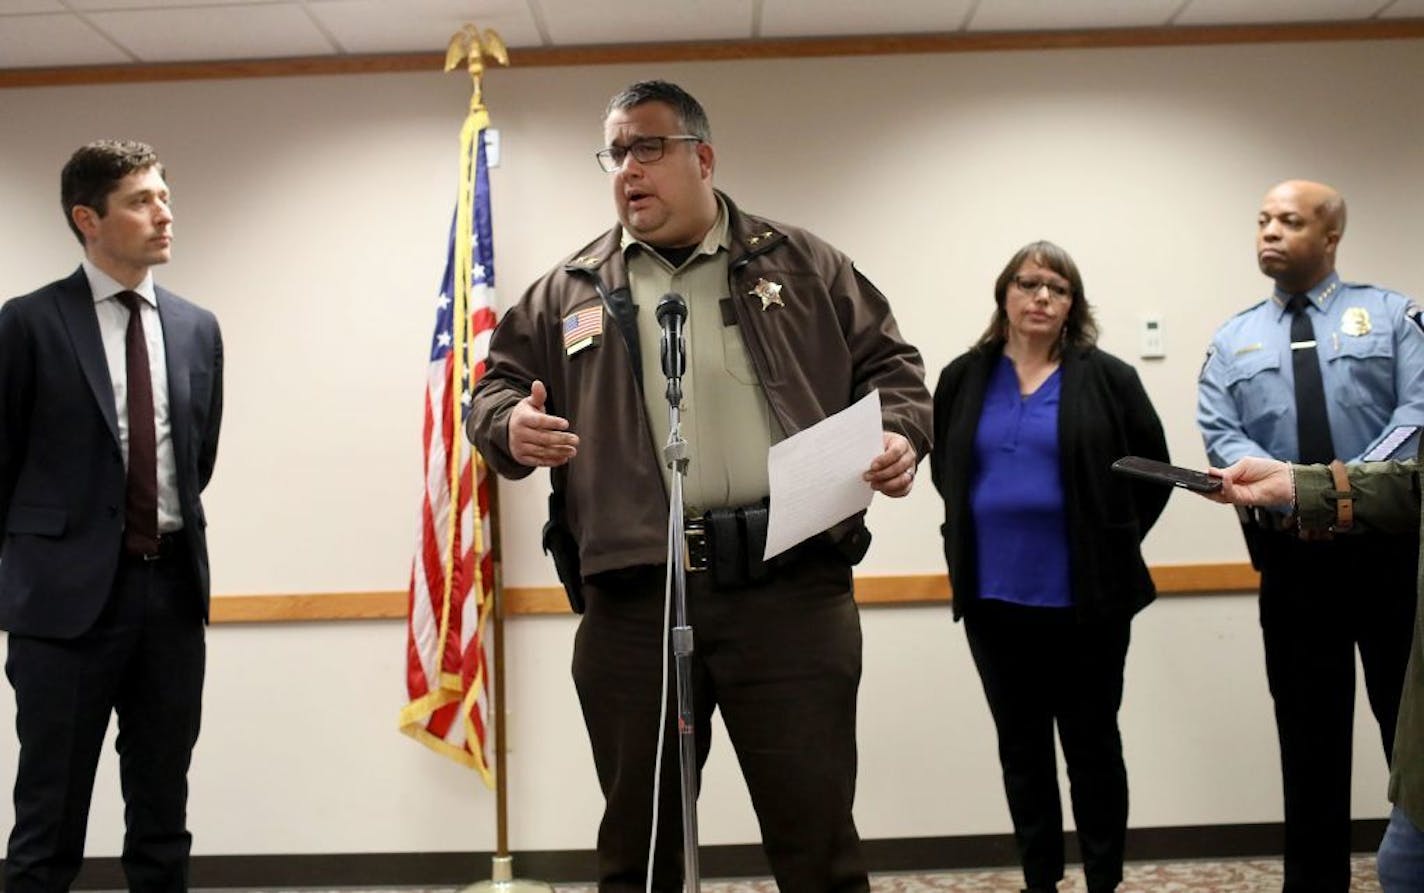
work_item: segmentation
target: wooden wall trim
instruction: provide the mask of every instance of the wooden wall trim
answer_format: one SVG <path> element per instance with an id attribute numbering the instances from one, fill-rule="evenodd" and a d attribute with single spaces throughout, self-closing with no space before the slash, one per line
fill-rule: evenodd
<path id="1" fill-rule="evenodd" d="M 794 58 L 1061 49 L 1193 46 L 1256 43 L 1325 42 L 1424 38 L 1424 18 L 1356 22 L 1099 29 L 1044 32 L 970 32 L 818 38 L 680 42 L 647 44 L 519 48 L 509 50 L 512 67 L 582 66 L 639 63 Z M 442 70 L 445 56 L 436 52 L 403 54 L 330 56 L 233 61 L 0 69 L 0 88 L 82 85 L 145 82 L 405 72 Z"/>
<path id="2" fill-rule="evenodd" d="M 408 598 L 404 591 L 216 596 L 212 604 L 213 623 L 234 623 L 355 620 L 405 618 Z M 1157 565 L 1150 570 L 1163 596 L 1255 592 L 1259 578 L 1248 564 L 1240 563 Z M 856 578 L 857 601 L 864 606 L 897 606 L 948 603 L 951 589 L 944 574 L 869 575 Z M 506 616 L 568 614 L 564 592 L 557 587 L 510 587 L 505 590 Z"/>

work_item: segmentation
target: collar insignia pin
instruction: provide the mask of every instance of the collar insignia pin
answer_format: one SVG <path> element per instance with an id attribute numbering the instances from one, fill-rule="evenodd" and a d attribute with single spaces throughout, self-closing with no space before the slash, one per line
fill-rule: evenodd
<path id="1" fill-rule="evenodd" d="M 782 285 L 772 282 L 760 277 L 749 293 L 760 298 L 762 303 L 762 309 L 766 312 L 772 305 L 785 306 L 781 295 Z"/>

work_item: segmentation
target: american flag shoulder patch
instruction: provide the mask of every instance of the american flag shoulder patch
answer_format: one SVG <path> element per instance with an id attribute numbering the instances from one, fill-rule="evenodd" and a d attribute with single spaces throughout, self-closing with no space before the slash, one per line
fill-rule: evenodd
<path id="1" fill-rule="evenodd" d="M 600 303 L 576 311 L 564 318 L 562 328 L 564 349 L 569 356 L 596 344 L 603 331 L 603 308 Z"/>

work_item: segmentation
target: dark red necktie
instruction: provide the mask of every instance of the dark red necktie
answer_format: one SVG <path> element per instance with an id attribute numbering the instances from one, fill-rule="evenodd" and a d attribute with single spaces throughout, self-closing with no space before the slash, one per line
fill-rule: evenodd
<path id="1" fill-rule="evenodd" d="M 117 295 L 117 299 L 129 310 L 126 338 L 128 449 L 124 547 L 126 552 L 133 555 L 156 555 L 158 551 L 156 436 L 152 382 L 148 351 L 140 311 L 143 300 L 136 292 L 126 291 Z"/>

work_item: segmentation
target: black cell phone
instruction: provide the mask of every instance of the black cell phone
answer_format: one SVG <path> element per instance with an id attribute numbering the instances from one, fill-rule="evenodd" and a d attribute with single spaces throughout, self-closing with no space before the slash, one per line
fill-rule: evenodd
<path id="1" fill-rule="evenodd" d="M 1221 489 L 1222 481 L 1203 472 L 1184 468 L 1146 458 L 1135 456 L 1128 456 L 1118 459 L 1111 467 L 1113 471 L 1161 484 L 1179 487 L 1196 492 L 1214 492 Z"/>

